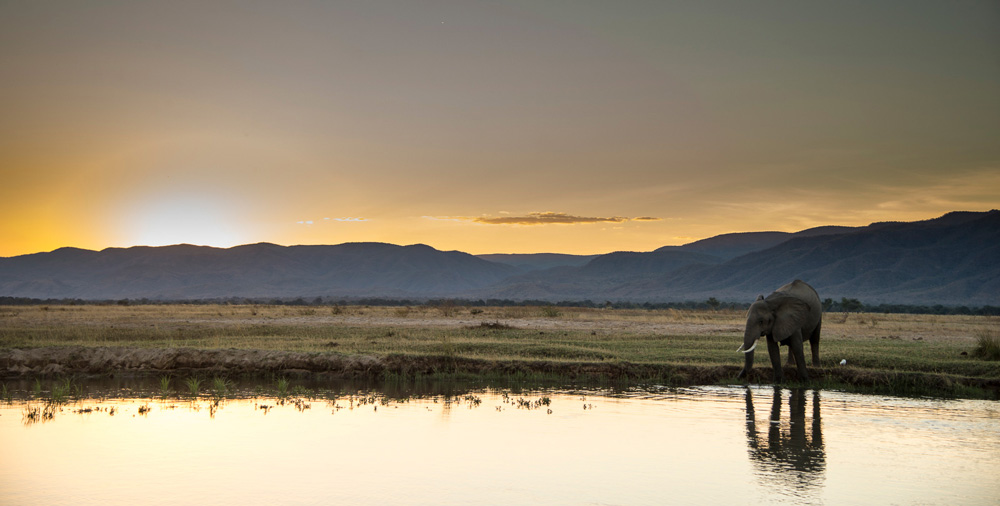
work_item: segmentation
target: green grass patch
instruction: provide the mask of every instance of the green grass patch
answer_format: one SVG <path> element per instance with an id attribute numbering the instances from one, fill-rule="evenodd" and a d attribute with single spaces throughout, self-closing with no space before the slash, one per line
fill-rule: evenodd
<path id="1" fill-rule="evenodd" d="M 187 386 L 189 394 L 193 396 L 198 396 L 200 391 L 202 382 L 199 378 L 193 376 L 185 379 L 185 385 Z"/>

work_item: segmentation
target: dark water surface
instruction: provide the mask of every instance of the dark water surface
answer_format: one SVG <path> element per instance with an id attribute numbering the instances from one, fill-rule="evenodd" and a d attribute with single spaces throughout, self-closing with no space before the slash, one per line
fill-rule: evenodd
<path id="1" fill-rule="evenodd" d="M 43 400 L 13 400 L 0 403 L 0 504 L 624 504 L 997 504 L 1000 500 L 1000 403 L 992 401 L 904 399 L 810 390 L 711 388 L 652 389 L 621 392 L 552 390 L 510 391 L 480 389 L 449 395 L 406 395 L 376 391 L 300 392 L 283 399 L 271 396 L 219 399 L 173 395 L 166 398 L 107 397 L 72 400 L 46 412 Z"/>

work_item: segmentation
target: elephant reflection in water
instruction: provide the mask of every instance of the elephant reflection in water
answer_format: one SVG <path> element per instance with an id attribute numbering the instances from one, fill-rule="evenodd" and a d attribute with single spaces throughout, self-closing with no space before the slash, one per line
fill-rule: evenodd
<path id="1" fill-rule="evenodd" d="M 751 462 L 759 475 L 773 479 L 779 488 L 790 487 L 798 490 L 809 489 L 820 485 L 823 480 L 825 471 L 825 453 L 822 434 L 819 391 L 812 391 L 812 405 L 811 428 L 807 434 L 806 411 L 806 393 L 804 389 L 792 389 L 789 404 L 790 412 L 786 425 L 781 421 L 782 389 L 775 387 L 767 432 L 767 437 L 765 441 L 758 434 L 751 389 L 746 390 L 747 440 Z"/>

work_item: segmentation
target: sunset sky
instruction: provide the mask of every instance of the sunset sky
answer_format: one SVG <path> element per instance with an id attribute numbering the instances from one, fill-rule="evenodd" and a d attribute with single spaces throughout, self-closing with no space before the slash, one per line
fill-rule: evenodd
<path id="1" fill-rule="evenodd" d="M 266 241 L 286 245 L 377 241 L 485 253 L 646 251 L 728 232 L 769 230 L 794 231 L 823 224 L 862 225 L 875 221 L 928 219 L 950 211 L 1000 209 L 1000 2 L 986 1 L 497 1 L 146 1 L 0 1 L 0 257 L 73 246 L 91 249 L 184 243 L 225 246 Z"/>

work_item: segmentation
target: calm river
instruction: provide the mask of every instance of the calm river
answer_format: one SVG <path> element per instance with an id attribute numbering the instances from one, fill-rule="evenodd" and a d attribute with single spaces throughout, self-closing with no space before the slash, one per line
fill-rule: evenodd
<path id="1" fill-rule="evenodd" d="M 0 505 L 160 504 L 746 504 L 997 504 L 1000 500 L 1000 403 L 993 401 L 915 400 L 807 390 L 720 388 L 618 392 L 549 390 L 517 392 L 475 390 L 455 396 L 387 397 L 375 390 L 280 399 L 269 397 L 216 400 L 209 398 L 99 398 L 71 401 L 46 412 L 44 402 L 15 400 L 0 403 Z"/>

